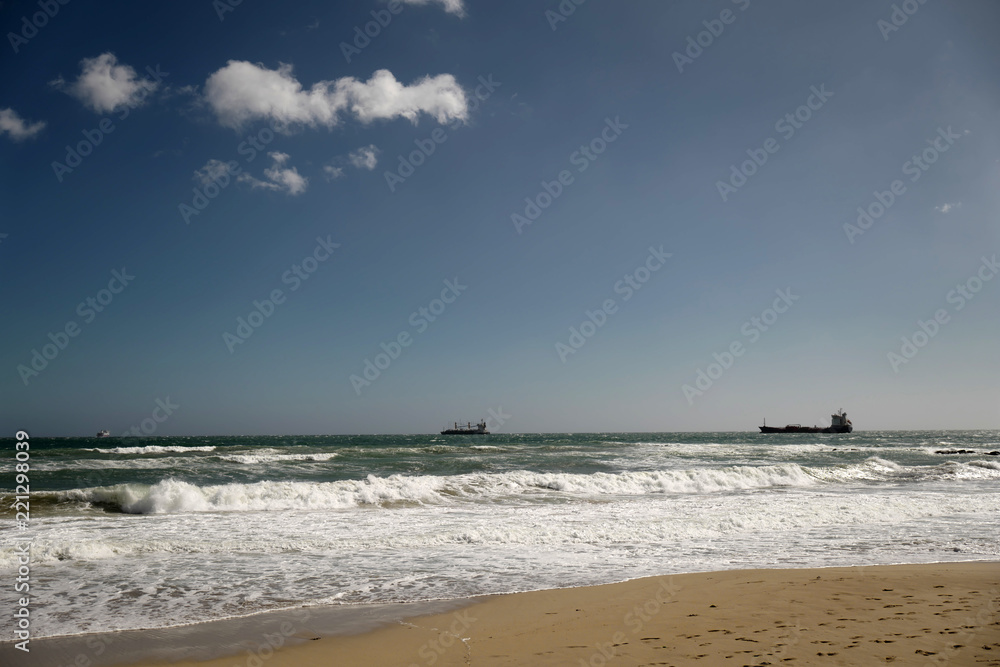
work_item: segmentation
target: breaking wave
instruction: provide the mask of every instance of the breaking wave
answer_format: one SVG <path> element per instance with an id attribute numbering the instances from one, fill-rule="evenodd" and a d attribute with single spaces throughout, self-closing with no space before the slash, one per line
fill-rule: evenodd
<path id="1" fill-rule="evenodd" d="M 330 482 L 264 481 L 246 484 L 198 485 L 169 477 L 154 484 L 125 484 L 52 493 L 58 502 L 78 502 L 131 514 L 224 511 L 260 511 L 298 509 L 339 509 L 366 506 L 384 506 L 470 502 L 542 501 L 564 499 L 602 499 L 657 494 L 710 494 L 782 487 L 808 487 L 830 485 L 1000 479 L 1000 465 L 993 461 L 949 462 L 937 466 L 907 467 L 874 457 L 862 463 L 831 468 L 810 468 L 791 463 L 769 466 L 733 466 L 714 469 L 702 469 L 581 474 L 520 471 L 493 474 L 475 473 L 450 476 L 416 476 L 396 475 Z"/>
<path id="2" fill-rule="evenodd" d="M 202 452 L 208 452 L 215 451 L 216 446 L 167 446 L 149 445 L 147 446 L 117 447 L 113 448 L 89 448 L 85 450 L 108 454 L 137 454 L 141 455 L 148 454 L 173 453 Z"/>
<path id="3" fill-rule="evenodd" d="M 217 455 L 219 459 L 224 461 L 249 465 L 282 462 L 323 462 L 336 458 L 340 454 L 333 452 L 321 453 L 287 454 L 281 453 L 276 450 L 261 450 L 251 453 Z"/>

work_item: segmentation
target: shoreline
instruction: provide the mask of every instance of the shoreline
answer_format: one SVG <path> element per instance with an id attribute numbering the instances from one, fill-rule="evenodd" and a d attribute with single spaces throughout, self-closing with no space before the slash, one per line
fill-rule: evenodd
<path id="1" fill-rule="evenodd" d="M 219 659 L 232 662 L 250 646 L 292 646 L 320 639 L 349 635 L 360 635 L 409 619 L 450 612 L 479 602 L 482 597 L 464 599 L 372 604 L 330 605 L 265 611 L 245 616 L 233 617 L 183 625 L 45 637 L 31 640 L 29 653 L 13 651 L 13 661 L 3 665 L 56 665 L 96 667 L 136 664 L 174 664 L 179 661 L 201 662 Z M 14 647 L 12 642 L 1 642 L 0 652 L 6 652 L 6 646 Z"/>
<path id="2" fill-rule="evenodd" d="M 818 656 L 834 658 L 829 664 L 938 664 L 1000 665 L 1000 561 L 965 561 L 941 563 L 788 569 L 751 569 L 666 575 L 595 586 L 553 589 L 434 602 L 301 608 L 163 629 L 77 635 L 36 640 L 22 664 L 77 664 L 82 655 L 91 667 L 110 665 L 213 667 L 278 667 L 297 665 L 465 665 L 470 657 L 478 664 L 602 665 L 609 661 L 624 665 L 665 661 L 672 665 L 814 664 Z"/>

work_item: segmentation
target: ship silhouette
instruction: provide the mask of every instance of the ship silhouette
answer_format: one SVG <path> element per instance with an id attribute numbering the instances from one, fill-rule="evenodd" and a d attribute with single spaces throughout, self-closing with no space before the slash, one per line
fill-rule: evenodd
<path id="1" fill-rule="evenodd" d="M 465 427 L 460 426 L 457 422 L 455 422 L 453 428 L 446 429 L 440 432 L 443 435 L 457 435 L 480 434 L 490 434 L 486 429 L 486 424 L 484 420 L 474 426 L 469 421 Z"/>
<path id="2" fill-rule="evenodd" d="M 765 418 L 764 425 L 759 427 L 761 433 L 848 433 L 852 432 L 853 428 L 851 421 L 847 418 L 847 414 L 841 409 L 838 413 L 831 415 L 831 426 L 826 428 L 818 426 L 814 426 L 810 427 L 797 424 L 790 424 L 783 427 L 767 427 Z"/>

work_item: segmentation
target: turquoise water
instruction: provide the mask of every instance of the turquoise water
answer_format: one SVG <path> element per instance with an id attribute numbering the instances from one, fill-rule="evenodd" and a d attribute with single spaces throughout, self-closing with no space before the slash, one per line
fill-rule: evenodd
<path id="1" fill-rule="evenodd" d="M 16 571 L 13 537 L 31 536 L 35 636 L 187 623 L 297 606 L 456 598 L 479 594 L 602 583 L 649 575 L 742 567 L 796 567 L 997 558 L 1000 554 L 1000 455 L 1000 433 L 993 431 L 923 431 L 838 434 L 672 433 L 225 437 L 31 439 L 31 523 L 27 533 L 15 532 L 12 516 L 0 531 L 0 571 Z M 11 506 L 14 474 L 13 440 L 6 439 L 0 473 L 0 504 Z M 940 454 L 951 449 L 975 450 L 973 454 Z"/>

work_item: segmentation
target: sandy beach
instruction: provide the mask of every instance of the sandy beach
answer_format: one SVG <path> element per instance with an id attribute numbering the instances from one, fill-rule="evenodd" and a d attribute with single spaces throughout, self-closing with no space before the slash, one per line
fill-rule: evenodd
<path id="1" fill-rule="evenodd" d="M 787 570 L 741 570 L 646 578 L 612 585 L 530 592 L 492 597 L 449 612 L 394 622 L 374 631 L 348 636 L 321 636 L 313 630 L 306 615 L 284 621 L 278 630 L 260 631 L 261 617 L 246 620 L 243 653 L 205 661 L 140 662 L 144 666 L 175 664 L 206 667 L 288 667 L 373 665 L 432 666 L 471 665 L 742 665 L 903 665 L 1000 666 L 1000 562 L 930 564 Z"/>

